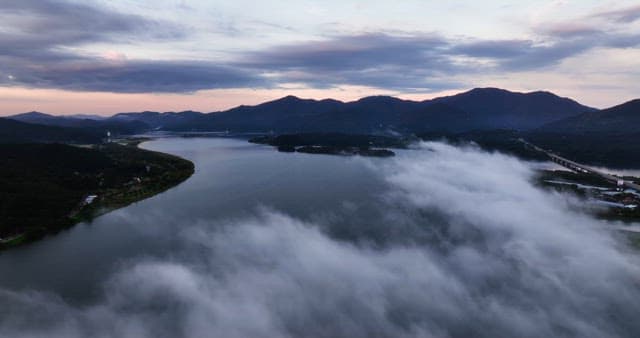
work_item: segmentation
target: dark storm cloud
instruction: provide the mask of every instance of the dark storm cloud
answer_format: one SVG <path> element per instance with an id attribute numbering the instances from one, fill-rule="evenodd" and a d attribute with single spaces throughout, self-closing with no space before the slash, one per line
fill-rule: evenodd
<path id="1" fill-rule="evenodd" d="M 571 42 L 559 43 L 549 46 L 538 46 L 528 40 L 489 40 L 459 41 L 431 35 L 396 36 L 385 34 L 368 34 L 352 36 L 339 36 L 323 41 L 281 46 L 252 53 L 244 58 L 237 66 L 257 69 L 275 74 L 274 79 L 281 82 L 299 82 L 316 87 L 328 87 L 344 84 L 353 84 L 401 90 L 440 90 L 465 86 L 451 79 L 452 76 L 510 70 L 528 70 L 554 64 L 569 56 L 580 53 L 590 47 Z M 481 59 L 488 59 L 494 62 L 490 65 L 477 63 Z"/>
<path id="2" fill-rule="evenodd" d="M 79 91 L 95 91 L 129 93 L 154 92 L 170 92 L 179 93 L 192 92 L 205 89 L 249 87 L 269 87 L 268 82 L 249 71 L 216 63 L 187 61 L 155 61 L 133 60 L 109 61 L 110 60 L 84 58 L 53 53 L 36 65 L 26 64 L 22 60 L 16 61 L 0 57 L 4 62 L 4 69 L 0 70 L 0 81 L 0 85 L 33 87 L 38 88 L 52 88 Z"/>
<path id="3" fill-rule="evenodd" d="M 327 40 L 282 46 L 255 52 L 248 55 L 237 65 L 277 73 L 282 82 L 302 82 L 315 87 L 328 87 L 343 84 L 365 85 L 374 87 L 406 90 L 414 88 L 428 89 L 432 90 L 449 88 L 460 85 L 443 79 L 446 75 L 463 72 L 465 68 L 454 63 L 446 52 L 450 43 L 437 35 L 394 36 L 380 33 L 349 36 L 338 36 Z"/>
<path id="4" fill-rule="evenodd" d="M 262 87 L 266 86 L 266 82 L 246 71 L 240 69 L 204 62 L 158 61 L 134 61 L 110 62 L 102 60 L 83 60 L 67 61 L 25 71 L 18 68 L 12 72 L 12 79 L 1 79 L 0 84 L 4 80 L 6 84 L 17 84 L 45 88 L 54 88 L 81 91 L 96 91 L 130 93 L 149 92 L 191 92 L 204 89 L 243 87 L 251 86 Z"/>
<path id="5" fill-rule="evenodd" d="M 383 34 L 370 34 L 351 36 L 338 36 L 322 41 L 280 46 L 250 54 L 238 65 L 276 74 L 275 79 L 282 82 L 301 82 L 316 87 L 327 87 L 343 84 L 354 84 L 402 90 L 438 90 L 460 87 L 461 83 L 451 80 L 452 76 L 469 75 L 490 72 L 527 71 L 555 65 L 568 58 L 598 47 L 633 48 L 640 45 L 640 35 L 609 33 L 590 28 L 572 29 L 565 28 L 546 32 L 549 41 L 537 42 L 530 40 L 463 40 L 449 39 L 432 34 L 403 36 Z"/>
<path id="6" fill-rule="evenodd" d="M 539 43 L 529 40 L 507 40 L 477 41 L 469 43 L 463 43 L 452 46 L 451 54 L 460 54 L 474 58 L 487 58 L 495 62 L 497 69 L 518 71 L 531 70 L 554 65 L 570 57 L 576 56 L 592 49 L 601 47 L 620 48 L 635 48 L 640 46 L 640 34 L 607 33 L 599 30 L 584 29 L 577 31 L 573 30 L 570 35 L 565 30 L 557 31 L 546 31 L 553 39 L 544 43 Z"/>
<path id="7" fill-rule="evenodd" d="M 468 43 L 463 43 L 453 47 L 451 50 L 454 54 L 462 54 L 475 57 L 486 57 L 498 59 L 510 59 L 519 57 L 528 51 L 532 49 L 532 42 L 525 40 L 494 40 L 492 41 L 480 41 Z"/>
<path id="8" fill-rule="evenodd" d="M 371 162 L 372 170 L 385 176 L 390 189 L 375 208 L 380 214 L 371 215 L 353 206 L 337 211 L 331 218 L 308 223 L 277 212 L 262 210 L 257 216 L 215 224 L 198 223 L 184 226 L 179 240 L 184 242 L 184 250 L 163 261 L 141 259 L 131 262 L 105 284 L 104 299 L 93 305 L 76 307 L 50 295 L 0 290 L 0 337 L 307 337 L 637 337 L 640 289 L 638 257 L 604 228 L 611 225 L 580 212 L 573 197 L 546 192 L 531 184 L 534 173 L 529 165 L 500 154 L 485 153 L 474 148 L 457 148 L 439 143 L 429 143 L 390 162 Z M 148 215 L 129 215 L 152 229 L 164 220 Z M 346 227 L 351 235 L 347 238 L 329 235 Z"/>
<path id="9" fill-rule="evenodd" d="M 83 91 L 130 92 L 189 92 L 204 89 L 237 87 L 266 86 L 266 82 L 244 70 L 210 62 L 133 60 L 112 60 L 70 52 L 64 49 L 86 43 L 107 42 L 127 43 L 139 40 L 173 39 L 184 35 L 180 27 L 166 22 L 158 22 L 135 15 L 124 14 L 97 7 L 60 1 L 27 1 L 0 1 L 0 16 L 6 29 L 0 31 L 0 85 L 63 89 Z"/>
<path id="10" fill-rule="evenodd" d="M 256 66 L 265 67 L 298 69 L 310 69 L 332 71 L 341 71 L 361 68 L 363 69 L 380 67 L 382 65 L 421 65 L 429 67 L 442 67 L 450 70 L 450 64 L 441 52 L 447 48 L 448 42 L 441 38 L 433 36 L 415 36 L 407 37 L 382 34 L 367 34 L 352 36 L 340 36 L 329 40 L 277 47 L 272 49 L 255 53 L 251 58 L 256 61 Z"/>
<path id="11" fill-rule="evenodd" d="M 498 69 L 519 71 L 539 68 L 555 64 L 571 56 L 579 54 L 593 47 L 587 44 L 579 43 L 572 41 L 566 41 L 558 42 L 548 45 L 538 45 L 529 40 L 496 40 L 494 41 L 480 41 L 460 44 L 452 48 L 453 53 L 465 55 L 469 57 L 475 57 L 486 58 L 494 61 Z"/>

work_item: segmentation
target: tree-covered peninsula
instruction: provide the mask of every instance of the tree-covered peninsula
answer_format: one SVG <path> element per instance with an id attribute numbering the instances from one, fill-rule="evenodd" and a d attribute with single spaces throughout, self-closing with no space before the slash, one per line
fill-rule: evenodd
<path id="1" fill-rule="evenodd" d="M 187 179 L 195 170 L 192 162 L 175 156 L 141 149 L 134 146 L 108 143 L 84 147 L 61 144 L 0 144 L 0 250 L 35 240 L 106 212 L 149 197 L 166 190 Z"/>

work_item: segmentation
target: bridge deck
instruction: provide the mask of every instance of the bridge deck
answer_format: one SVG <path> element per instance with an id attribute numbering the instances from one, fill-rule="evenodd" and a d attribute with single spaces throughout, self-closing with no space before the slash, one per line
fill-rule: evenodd
<path id="1" fill-rule="evenodd" d="M 526 141 L 521 139 L 521 143 L 522 142 L 532 147 L 536 150 L 544 153 L 549 156 L 552 161 L 572 170 L 578 170 L 583 172 L 597 175 L 614 184 L 622 183 L 622 186 L 640 192 L 640 185 L 634 183 L 613 175 L 599 171 L 583 164 L 564 158 L 553 153 L 549 151 L 545 150 Z"/>

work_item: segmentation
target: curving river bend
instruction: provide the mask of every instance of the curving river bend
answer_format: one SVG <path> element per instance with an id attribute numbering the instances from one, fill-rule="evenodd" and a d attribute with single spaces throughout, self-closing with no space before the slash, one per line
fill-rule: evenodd
<path id="1" fill-rule="evenodd" d="M 185 182 L 166 192 L 99 217 L 90 223 L 83 223 L 36 243 L 0 254 L 0 287 L 21 290 L 37 289 L 55 292 L 71 302 L 85 302 L 94 300 L 102 292 L 102 282 L 123 264 L 138 257 L 170 257 L 181 243 L 175 240 L 184 225 L 198 222 L 215 224 L 221 220 L 254 214 L 259 207 L 269 207 L 286 212 L 294 216 L 307 218 L 334 210 L 344 203 L 358 202 L 383 189 L 384 181 L 362 160 L 340 157 L 277 153 L 272 147 L 251 144 L 243 140 L 223 138 L 164 138 L 141 144 L 141 148 L 169 153 L 191 160 L 196 166 L 196 173 Z"/>

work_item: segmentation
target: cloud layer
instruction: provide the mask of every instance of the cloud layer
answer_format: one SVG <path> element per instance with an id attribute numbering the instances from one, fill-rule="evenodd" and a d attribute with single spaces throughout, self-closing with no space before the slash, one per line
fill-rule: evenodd
<path id="1" fill-rule="evenodd" d="M 265 82 L 246 70 L 208 61 L 188 60 L 129 60 L 120 55 L 98 56 L 75 52 L 71 49 L 88 44 L 108 43 L 133 44 L 143 41 L 174 41 L 184 36 L 185 32 L 181 26 L 168 22 L 152 20 L 137 15 L 125 14 L 101 7 L 53 0 L 37 1 L 28 0 L 17 2 L 0 2 L 0 18 L 4 29 L 0 31 L 0 63 L 0 85 L 63 89 L 77 91 L 95 91 L 129 93 L 152 92 L 190 92 L 204 89 L 249 87 L 253 86 L 266 87 Z"/>
<path id="2" fill-rule="evenodd" d="M 0 292 L 0 337 L 193 337 L 210 336 L 233 337 L 498 337 L 636 337 L 640 329 L 638 322 L 640 287 L 638 257 L 602 227 L 607 225 L 581 212 L 572 198 L 543 191 L 531 185 L 533 171 L 528 165 L 510 157 L 436 143 L 429 143 L 384 165 L 372 164 L 389 181 L 390 191 L 365 213 L 350 205 L 333 216 L 310 224 L 274 211 L 262 210 L 254 217 L 217 224 L 192 224 L 182 235 L 185 249 L 170 260 L 147 260 L 130 262 L 105 285 L 105 297 L 99 304 L 76 308 L 48 294 Z"/>
<path id="3" fill-rule="evenodd" d="M 291 43 L 265 44 L 272 47 L 227 51 L 221 55 L 157 60 L 151 57 L 128 60 L 124 57 L 117 60 L 86 52 L 95 44 L 132 46 L 157 43 L 180 46 L 180 42 L 198 33 L 183 20 L 181 24 L 122 13 L 109 8 L 64 1 L 37 1 L 1 2 L 0 57 L 0 85 L 85 91 L 125 93 L 185 93 L 209 89 L 238 88 L 273 88 L 292 83 L 319 89 L 348 85 L 364 86 L 406 92 L 432 92 L 472 86 L 469 77 L 505 74 L 551 68 L 568 59 L 599 48 L 637 48 L 640 44 L 640 35 L 623 28 L 638 19 L 638 7 L 633 7 L 600 12 L 570 20 L 545 23 L 540 27 L 534 27 L 530 36 L 517 39 L 494 39 L 464 36 L 449 37 L 441 33 L 376 31 L 357 33 L 331 33 Z M 215 40 L 205 43 L 215 45 Z"/>

